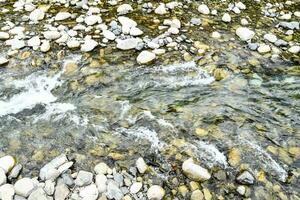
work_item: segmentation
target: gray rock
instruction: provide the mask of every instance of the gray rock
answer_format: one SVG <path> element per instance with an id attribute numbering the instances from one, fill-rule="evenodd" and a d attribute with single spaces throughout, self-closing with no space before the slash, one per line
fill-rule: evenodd
<path id="1" fill-rule="evenodd" d="M 195 18 L 193 17 L 190 22 L 191 22 L 191 24 L 199 26 L 200 24 L 201 26 L 201 19 L 199 18 Z"/>
<path id="2" fill-rule="evenodd" d="M 288 45 L 288 42 L 285 41 L 281 39 L 278 39 L 274 44 L 279 47 L 282 46 L 283 46 L 283 47 Z"/>
<path id="3" fill-rule="evenodd" d="M 23 178 L 21 179 L 20 179 L 16 182 L 14 186 L 15 192 L 16 194 L 21 196 L 24 197 L 28 197 L 32 191 L 33 191 L 35 187 L 34 182 L 32 179 L 28 178 Z"/>
<path id="4" fill-rule="evenodd" d="M 248 46 L 248 48 L 254 51 L 257 50 L 258 46 L 258 44 L 256 43 L 249 43 Z"/>
<path id="5" fill-rule="evenodd" d="M 40 170 L 40 174 L 39 175 L 42 180 L 46 180 L 46 175 L 49 169 L 56 169 L 60 166 L 67 162 L 68 162 L 68 160 L 65 154 L 61 154 L 61 155 L 55 158 L 47 164 Z"/>
<path id="6" fill-rule="evenodd" d="M 147 64 L 153 61 L 154 59 L 155 61 L 156 56 L 155 54 L 149 51 L 145 50 L 143 51 L 139 54 L 137 58 L 137 62 L 140 64 Z"/>
<path id="7" fill-rule="evenodd" d="M 63 181 L 67 186 L 71 187 L 75 184 L 73 178 L 70 174 L 66 173 L 65 173 L 61 176 L 63 180 Z"/>
<path id="8" fill-rule="evenodd" d="M 119 173 L 115 173 L 114 176 L 114 180 L 120 185 L 118 186 L 123 186 L 124 182 L 124 180 L 123 176 Z"/>
<path id="9" fill-rule="evenodd" d="M 295 30 L 293 29 L 298 30 L 299 28 L 299 22 L 294 21 L 292 22 L 281 22 L 277 25 L 280 27 L 284 27 L 282 28 L 288 29 Z"/>
<path id="10" fill-rule="evenodd" d="M 64 173 L 65 172 L 70 168 L 72 167 L 74 163 L 72 162 L 69 162 L 65 163 L 62 165 L 58 167 L 58 170 L 60 174 Z"/>
<path id="11" fill-rule="evenodd" d="M 11 171 L 9 174 L 8 178 L 9 180 L 16 179 L 19 175 L 22 169 L 22 165 L 21 164 L 17 164 Z"/>
<path id="12" fill-rule="evenodd" d="M 75 185 L 80 186 L 85 186 L 91 184 L 93 180 L 93 174 L 90 172 L 85 171 L 81 170 L 81 172 L 80 170 L 75 181 Z"/>
<path id="13" fill-rule="evenodd" d="M 249 172 L 247 171 L 245 171 L 239 175 L 236 180 L 237 180 L 238 183 L 243 184 L 247 184 L 251 185 L 249 184 L 254 184 L 255 179 L 254 179 L 253 175 Z"/>
<path id="14" fill-rule="evenodd" d="M 109 180 L 108 182 L 107 189 L 107 193 L 106 193 L 108 198 L 117 200 L 121 200 L 123 197 L 124 196 L 122 192 L 118 186 L 118 183 L 114 182 L 116 181 Z"/>
<path id="15" fill-rule="evenodd" d="M 65 184 L 60 184 L 56 186 L 54 195 L 54 199 L 57 200 L 65 200 L 67 196 L 68 196 L 70 192 L 68 188 Z"/>

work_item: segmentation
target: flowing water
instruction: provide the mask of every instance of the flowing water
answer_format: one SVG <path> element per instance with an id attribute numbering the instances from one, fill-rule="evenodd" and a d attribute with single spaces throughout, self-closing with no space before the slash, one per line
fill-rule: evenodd
<path id="1" fill-rule="evenodd" d="M 93 162 L 103 159 L 108 161 L 117 160 L 120 165 L 131 165 L 140 154 L 154 166 L 161 169 L 162 174 L 168 174 L 172 168 L 168 163 L 173 162 L 177 153 L 196 157 L 201 164 L 209 168 L 218 168 L 238 172 L 228 164 L 228 152 L 233 148 L 239 150 L 241 162 L 255 174 L 262 170 L 266 173 L 269 180 L 280 183 L 290 191 L 298 191 L 297 180 L 289 184 L 284 183 L 293 172 L 299 171 L 299 157 L 289 154 L 289 149 L 299 145 L 300 127 L 300 82 L 299 73 L 295 73 L 299 68 L 287 65 L 273 67 L 249 77 L 242 74 L 234 74 L 219 83 L 194 61 L 148 67 L 117 65 L 94 68 L 87 67 L 81 56 L 74 54 L 60 60 L 52 61 L 51 65 L 57 64 L 58 68 L 33 69 L 25 68 L 14 70 L 8 67 L 0 70 L 0 142 L 2 151 L 16 155 L 25 165 L 28 171 L 61 152 L 69 152 L 75 155 L 79 165 L 88 166 Z M 71 73 L 67 73 L 65 67 L 69 61 L 77 63 L 77 69 Z M 200 136 L 194 133 L 197 128 L 205 130 L 206 134 Z M 270 147 L 276 148 L 276 153 L 269 151 Z M 23 67 L 27 64 L 24 60 Z"/>

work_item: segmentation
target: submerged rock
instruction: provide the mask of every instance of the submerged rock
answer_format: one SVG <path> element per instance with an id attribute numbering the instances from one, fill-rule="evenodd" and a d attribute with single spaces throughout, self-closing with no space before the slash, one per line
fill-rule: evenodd
<path id="1" fill-rule="evenodd" d="M 165 191 L 161 186 L 157 185 L 154 185 L 150 187 L 147 192 L 147 196 L 149 200 L 159 200 L 163 199 L 163 198 L 165 195 Z"/>
<path id="2" fill-rule="evenodd" d="M 195 164 L 194 163 L 191 157 L 190 159 L 186 160 L 182 165 L 182 169 L 185 175 L 189 178 L 196 181 L 205 181 L 211 178 L 211 176 L 209 172 L 204 168 L 199 165 Z"/>
<path id="3" fill-rule="evenodd" d="M 244 172 L 240 174 L 237 178 L 237 182 L 241 183 L 242 184 L 254 184 L 255 179 L 254 179 L 253 175 L 249 172 L 248 171 L 244 171 Z"/>

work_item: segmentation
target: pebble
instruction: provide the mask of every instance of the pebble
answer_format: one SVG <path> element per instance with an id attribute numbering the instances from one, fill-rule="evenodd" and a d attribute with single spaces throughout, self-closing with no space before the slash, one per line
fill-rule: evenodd
<path id="1" fill-rule="evenodd" d="M 139 172 L 139 173 L 144 174 L 148 168 L 148 167 L 143 158 L 141 157 L 139 157 L 136 162 L 136 166 Z"/>
<path id="2" fill-rule="evenodd" d="M 43 34 L 46 39 L 50 40 L 54 40 L 60 38 L 58 37 L 62 37 L 61 36 L 60 32 L 56 31 L 45 31 Z"/>
<path id="3" fill-rule="evenodd" d="M 137 62 L 140 64 L 147 64 L 153 61 L 156 57 L 156 56 L 153 52 L 145 50 L 143 51 L 139 54 L 137 58 Z"/>
<path id="4" fill-rule="evenodd" d="M 193 190 L 190 200 L 202 200 L 204 197 L 203 193 L 198 189 L 194 191 Z"/>
<path id="5" fill-rule="evenodd" d="M 109 40 L 115 40 L 116 36 L 114 33 L 108 30 L 103 30 L 103 36 Z"/>
<path id="6" fill-rule="evenodd" d="M 237 34 L 242 41 L 247 41 L 253 38 L 255 34 L 253 31 L 245 27 L 240 27 L 236 29 L 236 36 Z"/>
<path id="7" fill-rule="evenodd" d="M 40 49 L 42 52 L 46 52 L 50 50 L 50 42 L 46 40 L 44 41 L 43 41 L 40 47 Z"/>
<path id="8" fill-rule="evenodd" d="M 6 173 L 7 173 L 14 167 L 16 163 L 15 159 L 11 156 L 7 155 L 8 156 L 1 157 L 0 160 L 0 168 L 2 168 L 5 172 Z"/>
<path id="9" fill-rule="evenodd" d="M 31 21 L 36 22 L 44 19 L 45 14 L 43 10 L 41 9 L 36 9 L 34 10 L 30 13 L 29 18 Z"/>
<path id="10" fill-rule="evenodd" d="M 118 15 L 119 14 L 120 15 L 124 15 L 134 10 L 133 9 L 131 6 L 132 5 L 127 4 L 123 4 L 121 5 L 117 8 Z"/>
<path id="11" fill-rule="evenodd" d="M 100 174 L 96 175 L 95 181 L 97 186 L 100 193 L 102 193 L 106 191 L 107 187 L 106 182 L 107 184 L 107 178 L 104 174 L 98 173 Z"/>
<path id="12" fill-rule="evenodd" d="M 20 179 L 16 182 L 14 186 L 15 192 L 16 194 L 26 198 L 27 197 L 28 197 L 35 187 L 34 182 L 32 179 L 28 178 L 23 178 L 21 179 Z"/>
<path id="13" fill-rule="evenodd" d="M 210 12 L 210 11 L 207 5 L 204 4 L 201 4 L 200 6 L 199 4 L 198 11 L 202 14 L 208 15 Z"/>
<path id="14" fill-rule="evenodd" d="M 80 42 L 79 41 L 75 39 L 72 39 L 68 41 L 67 40 L 67 44 L 68 48 L 78 48 L 80 46 Z"/>
<path id="15" fill-rule="evenodd" d="M 238 186 L 236 190 L 239 194 L 243 196 L 244 194 L 245 196 L 246 190 L 245 186 Z"/>
<path id="16" fill-rule="evenodd" d="M 55 182 L 51 180 L 46 180 L 45 183 L 44 189 L 47 194 L 49 195 L 53 195 L 55 190 Z"/>
<path id="17" fill-rule="evenodd" d="M 191 24 L 199 26 L 200 24 L 201 26 L 201 19 L 199 18 L 195 18 L 193 17 L 190 22 L 191 22 Z"/>
<path id="18" fill-rule="evenodd" d="M 28 199 L 29 200 L 48 200 L 48 198 L 44 190 L 40 187 L 38 188 L 31 193 Z"/>
<path id="19" fill-rule="evenodd" d="M 25 42 L 22 40 L 15 38 L 14 39 L 8 40 L 6 42 L 7 45 L 10 45 L 12 50 L 17 50 L 22 48 L 25 47 Z"/>
<path id="20" fill-rule="evenodd" d="M 13 197 L 15 193 L 14 186 L 10 184 L 4 184 L 6 185 L 2 185 L 0 188 L 0 199 L 5 200 L 13 200 Z"/>
<path id="21" fill-rule="evenodd" d="M 162 3 L 155 9 L 154 13 L 155 12 L 156 14 L 163 15 L 167 13 L 166 7 L 164 3 Z"/>
<path id="22" fill-rule="evenodd" d="M 154 185 L 150 187 L 147 192 L 147 196 L 149 200 L 159 200 L 163 199 L 163 198 L 165 195 L 165 191 L 161 186 L 157 185 Z"/>
<path id="23" fill-rule="evenodd" d="M 138 38 L 128 38 L 130 39 L 120 40 L 119 39 L 115 41 L 117 41 L 117 48 L 122 50 L 126 50 L 133 49 L 137 48 L 138 44 L 142 42 L 142 40 Z"/>
<path id="24" fill-rule="evenodd" d="M 84 20 L 85 23 L 89 26 L 95 25 L 96 23 L 100 23 L 102 22 L 102 18 L 100 16 L 96 15 L 89 15 L 91 16 L 87 16 Z"/>
<path id="25" fill-rule="evenodd" d="M 4 65 L 8 63 L 10 61 L 4 57 L 0 57 L 0 65 Z"/>
<path id="26" fill-rule="evenodd" d="M 264 39 L 272 43 L 274 43 L 278 40 L 277 39 L 276 35 L 272 34 L 268 34 L 270 33 L 264 35 Z"/>
<path id="27" fill-rule="evenodd" d="M 0 186 L 6 183 L 7 179 L 5 172 L 1 167 L 0 169 Z"/>
<path id="28" fill-rule="evenodd" d="M 253 175 L 249 172 L 248 171 L 244 171 L 244 172 L 240 174 L 237 178 L 237 182 L 243 184 L 249 185 L 250 184 L 254 184 L 255 179 L 254 179 Z"/>
<path id="29" fill-rule="evenodd" d="M 56 186 L 54 195 L 54 199 L 57 200 L 65 200 L 68 195 L 69 195 L 70 191 L 66 185 L 64 184 L 60 184 Z"/>
<path id="30" fill-rule="evenodd" d="M 94 184 L 90 184 L 92 185 L 89 185 L 81 189 L 79 194 L 81 198 L 82 197 L 85 200 L 96 200 L 98 198 L 99 192 L 96 185 Z"/>
<path id="31" fill-rule="evenodd" d="M 241 21 L 241 25 L 245 26 L 249 24 L 250 23 L 246 20 L 248 19 L 242 18 Z"/>
<path id="32" fill-rule="evenodd" d="M 219 32 L 215 31 L 211 33 L 213 34 L 212 35 L 211 34 L 212 38 L 218 39 L 221 38 L 221 34 Z"/>
<path id="33" fill-rule="evenodd" d="M 90 172 L 85 171 L 81 170 L 81 172 L 80 170 L 75 181 L 75 185 L 80 186 L 85 186 L 91 184 L 93 180 L 93 174 Z"/>
<path id="34" fill-rule="evenodd" d="M 41 41 L 39 37 L 40 36 L 35 36 L 33 37 L 27 41 L 28 46 L 33 47 L 35 49 L 39 47 L 41 43 Z"/>
<path id="35" fill-rule="evenodd" d="M 98 164 L 94 167 L 94 171 L 97 173 L 95 174 L 107 174 L 107 172 L 109 168 L 106 163 L 102 162 Z"/>
<path id="36" fill-rule="evenodd" d="M 257 50 L 258 52 L 263 54 L 266 53 L 270 52 L 271 50 L 270 46 L 266 44 L 260 44 Z"/>
<path id="37" fill-rule="evenodd" d="M 231 17 L 228 13 L 224 13 L 224 15 L 222 17 L 222 21 L 225 22 L 230 22 L 231 21 Z"/>
<path id="38" fill-rule="evenodd" d="M 134 36 L 138 36 L 143 34 L 143 31 L 136 27 L 131 27 L 130 31 L 130 35 Z"/>
<path id="39" fill-rule="evenodd" d="M 300 46 L 293 46 L 291 47 L 287 50 L 291 53 L 296 54 L 300 52 Z"/>
<path id="40" fill-rule="evenodd" d="M 170 27 L 168 30 L 168 32 L 175 35 L 179 33 L 179 29 L 175 27 Z"/>
<path id="41" fill-rule="evenodd" d="M 191 157 L 190 159 L 186 160 L 182 165 L 182 169 L 186 176 L 191 179 L 195 181 L 205 181 L 211 178 L 211 176 L 209 172 L 204 168 L 199 165 L 195 164 L 194 163 Z"/>
<path id="42" fill-rule="evenodd" d="M 71 14 L 68 12 L 60 12 L 58 13 L 57 13 L 55 17 L 55 21 L 62 21 L 67 19 L 71 17 Z"/>
<path id="43" fill-rule="evenodd" d="M 141 189 L 143 185 L 141 182 L 136 182 L 132 184 L 130 188 L 130 193 L 133 194 L 134 194 L 138 193 Z"/>
<path id="44" fill-rule="evenodd" d="M 106 195 L 107 193 L 108 198 L 117 200 L 121 200 L 123 197 L 124 196 L 122 192 L 118 186 L 118 185 L 119 184 L 114 181 L 109 181 L 107 185 L 107 190 Z"/>
<path id="45" fill-rule="evenodd" d="M 4 40 L 9 39 L 10 35 L 8 33 L 4 32 L 0 32 L 0 40 Z"/>
<path id="46" fill-rule="evenodd" d="M 91 39 L 86 39 L 82 45 L 81 46 L 81 51 L 86 52 L 92 51 L 97 45 L 98 47 L 98 44 L 95 40 Z"/>

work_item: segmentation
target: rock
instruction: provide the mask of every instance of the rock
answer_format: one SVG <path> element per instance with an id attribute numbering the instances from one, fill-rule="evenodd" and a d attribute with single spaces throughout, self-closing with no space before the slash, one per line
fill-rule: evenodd
<path id="1" fill-rule="evenodd" d="M 4 57 L 0 57 L 0 65 L 4 65 L 8 63 L 10 61 Z"/>
<path id="2" fill-rule="evenodd" d="M 291 47 L 287 50 L 291 53 L 296 54 L 300 52 L 300 46 L 293 46 Z"/>
<path id="3" fill-rule="evenodd" d="M 22 40 L 20 40 L 16 38 L 13 39 L 9 40 L 6 41 L 7 46 L 8 45 L 10 45 L 12 50 L 17 50 L 22 48 L 25 47 L 25 42 Z"/>
<path id="4" fill-rule="evenodd" d="M 99 193 L 97 188 L 95 184 L 91 184 L 91 185 L 85 187 L 81 189 L 79 194 L 80 196 L 81 197 L 86 200 L 96 200 L 98 197 Z"/>
<path id="5" fill-rule="evenodd" d="M 40 187 L 38 188 L 31 193 L 28 199 L 29 200 L 48 200 L 47 196 L 44 190 Z"/>
<path id="6" fill-rule="evenodd" d="M 138 36 L 143 34 L 143 31 L 136 27 L 131 27 L 130 31 L 130 35 L 134 36 Z"/>
<path id="7" fill-rule="evenodd" d="M 271 50 L 270 46 L 265 44 L 260 44 L 257 50 L 258 52 L 262 54 L 270 52 Z"/>
<path id="8" fill-rule="evenodd" d="M 35 36 L 33 37 L 27 41 L 28 46 L 35 48 L 34 49 L 39 47 L 41 43 L 41 41 L 39 37 L 40 36 Z"/>
<path id="9" fill-rule="evenodd" d="M 30 20 L 36 22 L 44 19 L 45 14 L 43 10 L 41 9 L 36 9 L 34 10 L 30 13 L 29 18 Z"/>
<path id="10" fill-rule="evenodd" d="M 0 160 L 0 168 L 2 168 L 5 172 L 6 173 L 7 173 L 15 166 L 16 162 L 16 161 L 12 156 L 6 155 L 8 156 L 1 157 Z"/>
<path id="11" fill-rule="evenodd" d="M 123 4 L 121 5 L 117 8 L 118 15 L 119 14 L 120 15 L 124 15 L 134 10 L 133 9 L 131 6 L 132 5 L 127 4 Z"/>
<path id="12" fill-rule="evenodd" d="M 160 5 L 156 8 L 154 12 L 157 14 L 162 15 L 166 14 L 167 12 L 166 7 L 164 3 L 160 3 Z"/>
<path id="13" fill-rule="evenodd" d="M 50 42 L 46 40 L 44 41 L 43 41 L 40 47 L 40 49 L 42 52 L 46 52 L 50 50 Z"/>
<path id="14" fill-rule="evenodd" d="M 246 20 L 248 19 L 242 18 L 241 21 L 241 25 L 245 26 L 249 24 L 250 23 Z"/>
<path id="15" fill-rule="evenodd" d="M 45 183 L 44 189 L 47 195 L 53 195 L 55 190 L 55 182 L 51 180 L 46 180 Z"/>
<path id="16" fill-rule="evenodd" d="M 0 186 L 6 183 L 7 179 L 5 172 L 1 167 L 0 169 Z"/>
<path id="17" fill-rule="evenodd" d="M 100 193 L 102 193 L 106 191 L 107 187 L 106 182 L 107 184 L 107 179 L 105 175 L 100 173 L 101 174 L 96 175 L 95 181 L 98 189 Z"/>
<path id="18" fill-rule="evenodd" d="M 204 196 L 202 192 L 198 189 L 194 191 L 193 190 L 190 200 L 203 200 Z"/>
<path id="19" fill-rule="evenodd" d="M 139 158 L 138 158 L 136 162 L 136 166 L 139 172 L 139 173 L 144 174 L 148 168 L 148 167 L 143 158 L 141 157 Z"/>
<path id="20" fill-rule="evenodd" d="M 179 29 L 175 27 L 170 27 L 168 30 L 168 32 L 175 35 L 179 33 Z"/>
<path id="21" fill-rule="evenodd" d="M 213 34 L 212 35 L 211 34 L 212 38 L 218 39 L 221 38 L 221 34 L 219 32 L 215 31 L 211 33 Z"/>
<path id="22" fill-rule="evenodd" d="M 233 148 L 229 150 L 228 157 L 228 162 L 231 166 L 236 167 L 239 165 L 241 159 L 240 157 L 240 153 L 237 148 Z"/>
<path id="23" fill-rule="evenodd" d="M 289 43 L 281 39 L 278 39 L 274 44 L 279 47 L 282 46 L 287 46 L 288 44 Z"/>
<path id="24" fill-rule="evenodd" d="M 85 186 L 91 184 L 93 180 L 93 174 L 90 172 L 85 171 L 81 170 L 81 172 L 80 170 L 75 181 L 75 185 L 80 186 Z"/>
<path id="25" fill-rule="evenodd" d="M 242 41 L 247 41 L 253 38 L 255 34 L 253 31 L 245 27 L 239 27 L 238 29 L 237 27 L 236 33 Z"/>
<path id="26" fill-rule="evenodd" d="M 92 51 L 98 44 L 95 40 L 91 39 L 85 39 L 84 44 L 81 45 L 81 51 L 86 52 Z"/>
<path id="27" fill-rule="evenodd" d="M 245 196 L 246 191 L 246 187 L 244 186 L 238 186 L 236 190 L 239 194 L 243 196 L 244 194 Z"/>
<path id="28" fill-rule="evenodd" d="M 212 200 L 212 195 L 210 191 L 206 188 L 203 189 L 204 199 L 207 200 Z"/>
<path id="29" fill-rule="evenodd" d="M 165 195 L 165 191 L 161 186 L 157 185 L 154 185 L 150 187 L 147 192 L 147 196 L 149 200 L 159 200 L 163 199 L 163 198 Z"/>
<path id="30" fill-rule="evenodd" d="M 118 186 L 123 186 L 124 181 L 124 177 L 119 173 L 114 173 L 113 177 L 115 181 L 120 185 Z"/>
<path id="31" fill-rule="evenodd" d="M 133 49 L 137 48 L 138 44 L 142 42 L 142 40 L 138 38 L 128 38 L 130 39 L 121 40 L 117 39 L 116 42 L 117 40 L 117 48 L 122 50 L 126 50 Z"/>
<path id="32" fill-rule="evenodd" d="M 70 39 L 72 40 L 67 41 L 67 44 L 68 48 L 74 49 L 72 48 L 78 48 L 80 46 L 80 42 L 79 41 L 75 39 Z"/>
<path id="33" fill-rule="evenodd" d="M 199 4 L 198 11 L 202 14 L 208 15 L 210 12 L 210 11 L 207 5 L 204 4 L 201 4 L 200 6 Z"/>
<path id="34" fill-rule="evenodd" d="M 103 30 L 103 36 L 109 40 L 115 40 L 116 37 L 114 33 L 108 30 Z"/>
<path id="35" fill-rule="evenodd" d="M 222 21 L 225 22 L 230 22 L 231 21 L 231 17 L 228 13 L 224 13 L 224 15 L 222 17 Z"/>
<path id="36" fill-rule="evenodd" d="M 4 184 L 6 185 L 2 185 L 0 188 L 0 199 L 5 200 L 13 200 L 13 195 L 14 197 L 15 191 L 13 185 L 9 184 Z"/>
<path id="37" fill-rule="evenodd" d="M 247 171 L 244 171 L 244 172 L 240 174 L 237 178 L 237 181 L 238 183 L 247 185 L 254 184 L 255 179 L 254 178 L 252 174 Z"/>
<path id="38" fill-rule="evenodd" d="M 73 178 L 71 175 L 72 174 L 65 173 L 63 175 L 62 173 L 62 177 L 63 181 L 67 186 L 72 187 L 75 185 Z"/>
<path id="39" fill-rule="evenodd" d="M 277 39 L 276 35 L 272 34 L 265 34 L 264 37 L 264 39 L 272 43 L 274 43 L 278 40 Z"/>
<path id="40" fill-rule="evenodd" d="M 106 163 L 102 163 L 104 162 L 98 164 L 94 167 L 94 171 L 97 173 L 95 174 L 107 174 L 107 171 L 109 168 Z"/>
<path id="41" fill-rule="evenodd" d="M 209 172 L 204 168 L 198 165 L 193 162 L 192 158 L 190 158 L 183 163 L 182 168 L 183 171 L 186 176 L 191 179 L 195 181 L 205 181 L 211 178 L 211 176 Z"/>
<path id="42" fill-rule="evenodd" d="M 143 185 L 141 182 L 136 182 L 132 184 L 130 188 L 130 192 L 131 194 L 135 194 L 139 192 Z"/>
<path id="43" fill-rule="evenodd" d="M 137 23 L 133 20 L 129 18 L 124 16 L 120 16 L 119 18 L 118 16 L 118 20 L 121 24 L 122 26 L 122 30 L 124 34 L 124 29 L 126 30 L 125 33 L 127 30 L 129 34 L 130 29 L 133 27 L 137 26 Z"/>
<path id="44" fill-rule="evenodd" d="M 46 39 L 50 40 L 54 40 L 60 38 L 61 36 L 60 32 L 56 31 L 45 31 L 43 34 L 45 38 Z"/>
<path id="45" fill-rule="evenodd" d="M 29 196 L 32 191 L 33 191 L 35 187 L 34 182 L 32 179 L 28 178 L 23 178 L 21 179 L 20 179 L 16 182 L 14 186 L 15 192 L 16 194 L 26 198 L 27 197 Z"/>
<path id="46" fill-rule="evenodd" d="M 17 165 L 13 167 L 13 168 L 10 172 L 8 178 L 9 180 L 16 179 L 19 175 L 22 169 L 23 168 L 21 164 L 17 164 Z M 1 60 L 0 62 L 1 64 Z"/>
<path id="47" fill-rule="evenodd" d="M 190 22 L 191 22 L 191 24 L 199 26 L 200 24 L 201 26 L 201 19 L 199 18 L 195 18 L 193 17 Z"/>
<path id="48" fill-rule="evenodd" d="M 109 181 L 107 185 L 107 190 L 106 195 L 107 193 L 108 198 L 117 200 L 121 200 L 123 197 L 124 196 L 122 192 L 118 186 L 118 185 L 119 184 L 114 181 Z"/>
<path id="49" fill-rule="evenodd" d="M 53 178 L 53 173 L 59 173 L 57 169 L 60 166 L 67 162 L 68 162 L 68 160 L 65 154 L 62 154 L 55 158 L 43 167 L 42 168 L 40 171 L 39 176 L 41 180 L 47 180 L 51 178 Z M 41 48 L 42 50 L 42 47 Z M 59 174 L 58 175 L 59 177 Z"/>
<path id="50" fill-rule="evenodd" d="M 100 23 L 102 22 L 102 18 L 100 16 L 96 15 L 89 15 L 91 16 L 87 16 L 84 20 L 85 23 L 89 26 L 95 25 L 96 23 Z"/>
<path id="51" fill-rule="evenodd" d="M 71 14 L 68 12 L 60 12 L 58 13 L 57 13 L 55 17 L 55 21 L 62 21 L 67 19 L 71 17 Z"/>
<path id="52" fill-rule="evenodd" d="M 68 196 L 70 192 L 68 188 L 65 184 L 60 184 L 56 186 L 54 195 L 54 199 L 57 200 L 65 200 L 67 196 Z"/>
<path id="53" fill-rule="evenodd" d="M 147 64 L 153 61 L 156 57 L 157 56 L 153 53 L 149 51 L 145 50 L 143 51 L 139 54 L 137 58 L 137 62 L 140 64 Z"/>
<path id="54" fill-rule="evenodd" d="M 72 162 L 68 162 L 58 167 L 58 169 L 57 169 L 59 172 L 61 174 L 65 172 L 70 168 L 73 166 L 74 162 L 70 161 Z"/>
<path id="55" fill-rule="evenodd" d="M 9 39 L 10 35 L 8 33 L 4 32 L 0 32 L 0 40 L 4 40 Z"/>

